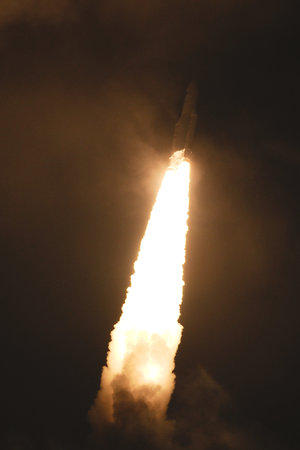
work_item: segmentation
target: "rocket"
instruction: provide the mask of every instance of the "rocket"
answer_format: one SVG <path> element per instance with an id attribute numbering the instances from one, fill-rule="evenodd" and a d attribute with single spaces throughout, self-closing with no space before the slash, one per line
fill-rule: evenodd
<path id="1" fill-rule="evenodd" d="M 195 82 L 191 82 L 187 87 L 186 94 L 184 99 L 182 111 L 179 119 L 176 124 L 172 144 L 172 151 L 184 150 L 187 155 L 191 153 L 191 147 L 195 132 L 197 121 L 197 115 L 196 111 L 197 97 L 198 91 Z"/>

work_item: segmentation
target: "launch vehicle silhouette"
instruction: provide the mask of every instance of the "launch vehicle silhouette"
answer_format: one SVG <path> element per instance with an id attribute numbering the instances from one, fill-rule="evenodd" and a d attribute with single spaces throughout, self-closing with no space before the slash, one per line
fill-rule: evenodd
<path id="1" fill-rule="evenodd" d="M 196 110 L 198 90 L 195 82 L 191 82 L 188 86 L 184 100 L 181 114 L 179 119 L 176 124 L 173 138 L 172 147 L 173 152 L 184 149 L 187 156 L 191 153 L 191 147 L 195 132 L 197 121 L 197 114 Z"/>

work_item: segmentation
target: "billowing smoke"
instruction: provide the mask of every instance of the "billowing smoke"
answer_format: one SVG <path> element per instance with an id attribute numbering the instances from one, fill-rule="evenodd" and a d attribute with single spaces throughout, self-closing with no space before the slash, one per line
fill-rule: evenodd
<path id="1" fill-rule="evenodd" d="M 158 194 L 134 268 L 120 320 L 112 330 L 107 359 L 107 364 L 103 369 L 101 380 L 101 388 L 90 412 L 90 419 L 96 429 L 116 427 L 120 432 L 123 440 L 124 436 L 136 445 L 140 440 L 151 449 L 163 442 L 167 447 L 173 424 L 165 418 L 167 409 L 174 386 L 175 377 L 173 373 L 175 356 L 181 337 L 182 327 L 178 322 L 183 286 L 183 266 L 185 259 L 185 242 L 186 238 L 189 198 L 189 177 L 190 163 L 185 159 L 183 150 L 174 153 Z M 119 443 L 114 442 L 113 447 L 118 448 Z"/>

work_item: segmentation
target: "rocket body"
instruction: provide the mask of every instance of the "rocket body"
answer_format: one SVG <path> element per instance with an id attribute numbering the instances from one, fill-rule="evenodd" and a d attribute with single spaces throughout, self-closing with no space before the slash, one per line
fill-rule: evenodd
<path id="1" fill-rule="evenodd" d="M 184 100 L 182 111 L 179 119 L 176 124 L 173 138 L 172 147 L 172 152 L 185 149 L 186 153 L 191 152 L 191 147 L 195 132 L 197 121 L 196 105 L 197 103 L 197 85 L 193 82 L 188 86 Z"/>

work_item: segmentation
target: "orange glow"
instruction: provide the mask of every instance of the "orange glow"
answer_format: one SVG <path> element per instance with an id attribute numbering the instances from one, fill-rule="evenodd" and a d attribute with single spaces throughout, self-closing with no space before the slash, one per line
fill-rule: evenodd
<path id="1" fill-rule="evenodd" d="M 137 401 L 142 397 L 150 407 L 155 406 L 157 417 L 164 417 L 174 386 L 174 358 L 181 339 L 182 327 L 178 322 L 183 288 L 183 267 L 185 260 L 185 248 L 189 201 L 189 187 L 190 163 L 185 159 L 183 150 L 174 153 L 161 185 L 142 241 L 125 301 L 120 319 L 112 331 L 106 365 L 103 369 L 101 380 L 101 388 L 92 411 L 97 412 L 97 407 L 105 410 L 106 420 L 114 422 L 114 380 L 121 375 L 127 389 Z M 155 388 L 149 396 L 145 398 L 145 387 Z M 105 408 L 101 407 L 105 402 Z"/>

